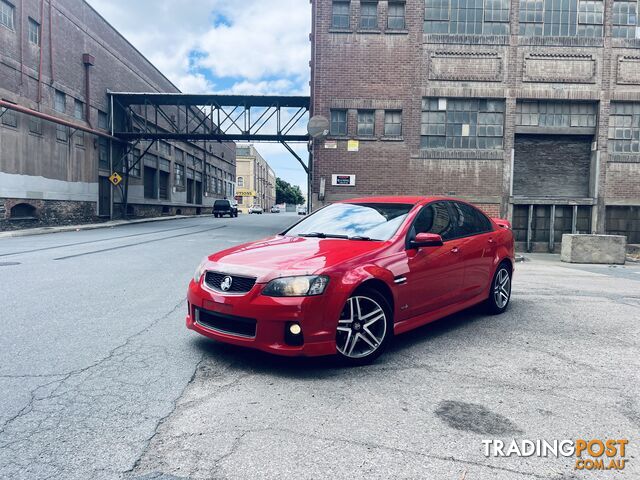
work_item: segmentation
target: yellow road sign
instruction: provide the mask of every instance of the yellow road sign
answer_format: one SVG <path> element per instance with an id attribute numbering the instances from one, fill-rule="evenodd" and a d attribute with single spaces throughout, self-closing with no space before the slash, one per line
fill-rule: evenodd
<path id="1" fill-rule="evenodd" d="M 109 177 L 110 182 L 115 186 L 118 186 L 122 181 L 123 180 L 120 174 L 116 172 Z"/>

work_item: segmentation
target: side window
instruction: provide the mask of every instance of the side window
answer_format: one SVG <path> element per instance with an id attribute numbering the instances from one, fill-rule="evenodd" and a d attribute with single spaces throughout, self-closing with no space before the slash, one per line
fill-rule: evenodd
<path id="1" fill-rule="evenodd" d="M 455 226 L 450 216 L 449 210 L 446 203 L 441 202 L 437 202 L 426 206 L 422 210 L 419 214 L 413 226 L 413 230 L 412 234 L 425 233 L 433 233 L 441 235 L 444 241 L 449 240 L 455 237 Z"/>
<path id="2" fill-rule="evenodd" d="M 454 222 L 456 225 L 458 236 L 463 237 L 487 232 L 491 230 L 491 225 L 488 219 L 479 211 L 475 208 L 469 205 L 457 202 L 453 202 L 452 205 L 455 215 Z"/>

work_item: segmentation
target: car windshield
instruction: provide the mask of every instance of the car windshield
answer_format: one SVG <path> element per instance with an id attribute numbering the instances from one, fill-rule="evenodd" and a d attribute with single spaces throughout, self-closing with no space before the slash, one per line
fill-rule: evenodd
<path id="1" fill-rule="evenodd" d="M 340 238 L 358 240 L 387 240 L 392 237 L 403 222 L 413 206 L 412 204 L 384 203 L 339 203 L 325 207 L 285 232 L 285 236 L 299 236 L 325 238 Z"/>
<path id="2" fill-rule="evenodd" d="M 215 207 L 227 207 L 229 206 L 229 202 L 225 200 L 217 200 L 214 204 Z"/>

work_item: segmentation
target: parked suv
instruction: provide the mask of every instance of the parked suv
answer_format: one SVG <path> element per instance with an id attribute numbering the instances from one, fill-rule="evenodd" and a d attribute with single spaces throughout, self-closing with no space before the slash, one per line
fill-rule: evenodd
<path id="1" fill-rule="evenodd" d="M 213 215 L 217 218 L 222 217 L 228 215 L 233 218 L 238 216 L 238 211 L 237 204 L 225 199 L 226 200 L 216 200 L 214 204 L 213 211 Z"/>

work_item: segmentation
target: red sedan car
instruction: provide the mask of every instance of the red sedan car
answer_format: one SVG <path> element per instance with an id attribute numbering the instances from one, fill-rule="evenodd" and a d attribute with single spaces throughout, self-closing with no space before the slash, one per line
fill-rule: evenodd
<path id="1" fill-rule="evenodd" d="M 482 302 L 495 314 L 504 312 L 509 303 L 514 265 L 514 239 L 509 223 L 505 220 L 491 219 L 475 207 L 461 200 L 437 197 L 380 197 L 355 199 L 330 205 L 314 213 L 279 235 L 219 252 L 206 258 L 197 269 L 189 287 L 187 328 L 220 341 L 283 355 L 339 355 L 350 364 L 363 364 L 379 356 L 395 335 L 402 333 Z"/>

